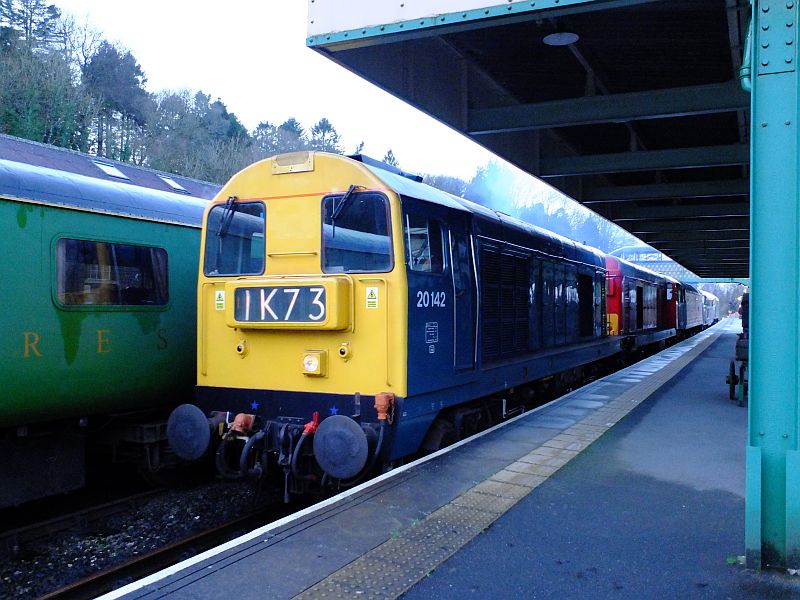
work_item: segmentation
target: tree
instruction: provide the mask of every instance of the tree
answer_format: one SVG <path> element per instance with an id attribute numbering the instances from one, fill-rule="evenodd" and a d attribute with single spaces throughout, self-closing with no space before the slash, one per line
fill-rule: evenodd
<path id="1" fill-rule="evenodd" d="M 305 138 L 305 131 L 298 121 L 294 118 L 289 118 L 278 127 L 278 144 L 282 152 L 287 152 L 303 150 L 308 147 Z"/>
<path id="2" fill-rule="evenodd" d="M 364 146 L 365 146 L 365 142 L 363 140 L 357 144 L 353 152 L 353 155 L 358 155 L 362 154 Z"/>
<path id="3" fill-rule="evenodd" d="M 511 214 L 518 212 L 513 205 L 514 193 L 514 181 L 509 172 L 498 161 L 492 161 L 483 167 L 479 168 L 472 180 L 468 183 L 465 193 L 466 198 L 495 210 Z"/>
<path id="4" fill-rule="evenodd" d="M 85 150 L 84 134 L 88 125 L 96 114 L 96 104 L 91 97 L 75 84 L 71 67 L 62 54 L 54 51 L 42 50 L 35 52 L 22 43 L 16 30 L 6 27 L 0 33 L 0 132 L 42 142 L 77 149 Z"/>
<path id="5" fill-rule="evenodd" d="M 83 86 L 99 101 L 100 111 L 96 125 L 96 152 L 100 155 L 126 160 L 131 156 L 130 138 L 135 128 L 144 126 L 147 112 L 152 108 L 152 99 L 145 89 L 146 78 L 143 71 L 130 51 L 119 50 L 105 39 L 83 68 L 82 72 Z"/>
<path id="6" fill-rule="evenodd" d="M 247 138 L 249 134 L 246 129 L 237 118 L 235 114 L 228 112 L 226 105 L 219 98 L 216 101 L 208 105 L 201 117 L 201 124 L 207 131 L 211 139 L 217 141 L 236 138 Z"/>
<path id="7" fill-rule="evenodd" d="M 83 69 L 97 51 L 99 46 L 103 40 L 102 34 L 90 26 L 88 21 L 81 25 L 77 24 L 74 18 L 70 15 L 63 15 L 57 24 L 54 33 L 54 40 L 51 46 L 55 49 L 59 50 L 70 63 L 75 71 L 76 78 L 80 77 Z"/>
<path id="8" fill-rule="evenodd" d="M 280 136 L 279 127 L 267 121 L 260 122 L 252 133 L 253 140 L 260 158 L 272 156 L 282 152 L 279 142 Z"/>
<path id="9" fill-rule="evenodd" d="M 399 169 L 399 164 L 391 148 L 389 148 L 387 152 L 383 158 L 383 162 L 391 166 L 398 167 Z"/>
<path id="10" fill-rule="evenodd" d="M 0 0 L 0 26 L 16 30 L 28 50 L 47 48 L 54 37 L 56 32 L 56 27 L 61 15 L 60 10 L 53 4 L 48 5 L 42 0 Z"/>
<path id="11" fill-rule="evenodd" d="M 455 177 L 443 175 L 425 175 L 424 178 L 425 183 L 443 191 L 447 192 L 460 197 L 465 197 L 468 183 L 465 180 Z"/>
<path id="12" fill-rule="evenodd" d="M 323 117 L 311 128 L 311 136 L 309 142 L 310 149 L 314 150 L 341 154 L 342 150 L 340 143 L 341 137 L 328 119 Z"/>
<path id="13" fill-rule="evenodd" d="M 288 132 L 292 134 L 298 138 L 303 138 L 305 134 L 303 127 L 301 125 L 295 118 L 292 117 L 283 122 L 279 127 L 282 130 Z"/>

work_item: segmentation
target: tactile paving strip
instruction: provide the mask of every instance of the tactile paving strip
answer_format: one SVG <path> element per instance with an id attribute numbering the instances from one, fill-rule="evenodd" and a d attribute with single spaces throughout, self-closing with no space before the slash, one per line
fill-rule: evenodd
<path id="1" fill-rule="evenodd" d="M 674 359 L 675 349 L 643 362 L 659 370 L 648 370 L 640 363 L 617 374 L 624 381 L 635 376 L 641 382 L 595 410 L 586 417 L 437 510 L 424 519 L 399 532 L 395 532 L 388 540 L 294 597 L 299 600 L 313 599 L 366 598 L 373 599 L 396 598 L 430 573 L 574 457 L 672 378 L 717 339 L 720 332 L 708 335 Z"/>

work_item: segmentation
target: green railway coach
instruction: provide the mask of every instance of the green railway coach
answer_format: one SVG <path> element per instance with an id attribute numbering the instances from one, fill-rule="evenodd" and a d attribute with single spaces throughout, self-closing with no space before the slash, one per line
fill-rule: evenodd
<path id="1" fill-rule="evenodd" d="M 196 287 L 201 217 L 207 201 L 192 196 L 0 159 L 0 247 L 2 282 L 0 354 L 0 473 L 0 508 L 83 486 L 86 440 L 103 440 L 118 457 L 132 456 L 152 472 L 164 463 L 163 422 L 150 410 L 177 405 L 191 396 L 195 380 Z"/>

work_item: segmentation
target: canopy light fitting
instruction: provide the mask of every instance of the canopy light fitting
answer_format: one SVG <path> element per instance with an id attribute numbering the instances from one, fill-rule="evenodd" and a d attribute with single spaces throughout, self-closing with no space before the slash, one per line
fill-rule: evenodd
<path id="1" fill-rule="evenodd" d="M 578 41 L 579 37 L 577 34 L 569 32 L 558 32 L 545 36 L 543 39 L 543 43 L 550 46 L 564 46 L 572 44 Z"/>

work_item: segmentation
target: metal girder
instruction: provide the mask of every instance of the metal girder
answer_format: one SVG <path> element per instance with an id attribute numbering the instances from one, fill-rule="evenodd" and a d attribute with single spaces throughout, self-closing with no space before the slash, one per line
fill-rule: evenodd
<path id="1" fill-rule="evenodd" d="M 658 245 L 658 249 L 663 252 L 667 252 L 673 250 L 696 249 L 708 250 L 737 249 L 747 252 L 749 249 L 749 244 L 748 240 L 710 240 L 695 239 L 697 240 L 673 241 L 661 241 Z"/>
<path id="2" fill-rule="evenodd" d="M 711 254 L 718 256 L 731 256 L 742 257 L 746 260 L 749 256 L 749 248 L 733 247 L 710 248 L 696 247 L 675 247 L 663 246 L 659 248 L 664 252 L 669 252 L 672 254 L 701 257 Z"/>
<path id="3" fill-rule="evenodd" d="M 723 283 L 738 284 L 748 286 L 750 285 L 750 280 L 746 277 L 733 278 L 723 277 L 704 277 L 696 280 L 688 279 L 682 279 L 684 283 L 694 284 L 715 283 Z"/>
<path id="4" fill-rule="evenodd" d="M 800 382 L 800 256 L 800 173 L 797 159 L 800 152 L 800 137 L 798 132 L 800 77 L 797 69 L 798 3 L 789 1 L 761 0 L 753 3 L 751 55 L 745 57 L 752 86 L 752 185 L 753 193 L 751 269 L 753 286 L 750 305 L 748 446 L 746 457 L 745 549 L 748 568 L 770 567 L 796 569 L 800 567 Z"/>
<path id="5" fill-rule="evenodd" d="M 479 9 L 462 10 L 431 15 L 429 9 L 424 9 L 420 14 L 408 13 L 409 18 L 402 20 L 394 18 L 392 7 L 384 18 L 374 15 L 374 0 L 362 0 L 348 4 L 348 12 L 359 15 L 372 14 L 376 20 L 368 25 L 360 22 L 352 28 L 338 24 L 333 32 L 324 26 L 324 19 L 315 25 L 315 19 L 309 19 L 314 25 L 305 41 L 308 47 L 331 52 L 437 36 L 450 35 L 460 32 L 502 26 L 545 18 L 553 18 L 565 15 L 629 7 L 642 4 L 658 4 L 676 0 L 540 0 L 530 3 L 516 2 L 512 4 L 498 4 Z M 416 6 L 427 6 L 424 2 Z M 367 8 L 358 5 L 365 4 Z"/>
<path id="6" fill-rule="evenodd" d="M 716 166 L 739 165 L 749 163 L 749 146 L 745 144 L 730 145 L 619 153 L 542 159 L 538 175 L 543 178 L 563 176 L 572 176 L 634 171 L 641 171 L 709 167 Z"/>
<path id="7" fill-rule="evenodd" d="M 701 219 L 713 219 L 723 217 L 749 217 L 749 204 L 741 202 L 739 203 L 727 203 L 696 205 L 687 205 L 677 204 L 665 206 L 638 206 L 634 208 L 627 208 L 628 205 L 622 206 L 606 206 L 597 212 L 609 220 L 621 223 L 625 222 L 658 219 L 680 220 Z"/>
<path id="8" fill-rule="evenodd" d="M 689 223 L 683 221 L 643 220 L 638 222 L 632 222 L 628 223 L 626 229 L 635 235 L 644 234 L 663 234 L 667 232 L 680 232 L 689 230 Z M 730 230 L 743 231 L 749 231 L 749 218 L 741 217 L 727 217 L 715 219 L 699 219 L 695 222 L 691 223 L 691 229 L 695 231 L 709 232 Z"/>
<path id="9" fill-rule="evenodd" d="M 676 198 L 695 198 L 741 196 L 749 195 L 749 181 L 744 179 L 734 179 L 732 180 L 668 183 L 596 188 L 585 191 L 581 199 L 582 204 L 590 204 L 644 200 L 654 200 Z"/>
<path id="10" fill-rule="evenodd" d="M 749 97 L 741 88 L 738 81 L 725 83 L 617 94 L 582 97 L 555 101 L 476 110 L 469 111 L 467 132 L 472 135 L 502 132 L 509 132 L 583 125 L 708 114 L 738 110 L 749 107 Z"/>
<path id="11" fill-rule="evenodd" d="M 672 251 L 670 254 L 671 257 L 694 261 L 710 260 L 714 262 L 730 261 L 734 261 L 742 263 L 746 263 L 749 259 L 749 252 L 733 249 L 735 250 L 712 250 L 708 251 L 702 250 L 696 250 L 686 251 L 688 250 Z"/>
<path id="12" fill-rule="evenodd" d="M 651 245 L 667 243 L 679 241 L 707 241 L 711 242 L 725 240 L 737 241 L 749 244 L 749 229 L 742 230 L 700 231 L 691 230 L 667 231 L 655 233 L 641 233 L 641 240 Z"/>

